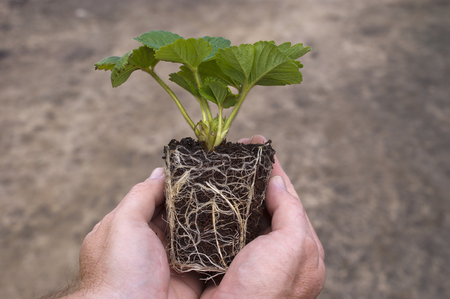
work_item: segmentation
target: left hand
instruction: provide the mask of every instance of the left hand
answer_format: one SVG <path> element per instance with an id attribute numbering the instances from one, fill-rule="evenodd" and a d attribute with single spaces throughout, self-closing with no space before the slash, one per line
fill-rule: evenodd
<path id="1" fill-rule="evenodd" d="M 164 170 L 158 167 L 146 181 L 136 185 L 131 190 L 115 209 L 101 220 L 85 238 L 81 247 L 79 256 L 81 283 L 79 290 L 66 298 L 123 298 L 199 298 L 204 284 L 199 281 L 199 276 L 195 273 L 178 274 L 170 269 L 165 250 L 164 221 L 161 217 L 164 209 Z"/>

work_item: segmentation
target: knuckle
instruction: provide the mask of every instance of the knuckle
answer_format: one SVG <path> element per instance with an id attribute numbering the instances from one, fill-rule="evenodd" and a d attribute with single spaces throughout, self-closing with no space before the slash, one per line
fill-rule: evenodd
<path id="1" fill-rule="evenodd" d="M 116 217 L 116 212 L 114 209 L 113 211 L 104 216 L 99 225 L 97 229 L 94 233 L 96 232 L 100 232 L 100 233 L 108 229 L 114 221 L 114 220 Z"/>
<path id="2" fill-rule="evenodd" d="M 310 264 L 310 269 L 312 274 L 310 278 L 310 284 L 312 291 L 316 292 L 317 296 L 320 293 L 323 287 L 325 282 L 326 272 L 325 264 L 324 263 L 320 256 L 319 252 L 316 244 L 316 249 L 311 251 Z"/>
<path id="3" fill-rule="evenodd" d="M 316 296 L 321 292 L 324 286 L 325 282 L 325 267 L 323 266 L 324 267 L 319 267 L 314 278 L 312 282 L 312 288 L 313 290 L 316 294 Z"/>
<path id="4" fill-rule="evenodd" d="M 319 295 L 323 288 L 325 283 L 325 266 L 323 262 L 318 265 L 314 263 L 309 263 L 308 265 L 304 265 L 304 267 L 300 274 L 299 280 L 296 287 L 297 291 L 301 298 L 315 298 Z"/>
<path id="5" fill-rule="evenodd" d="M 309 282 L 310 293 L 315 297 L 312 298 L 316 298 L 319 295 L 323 288 L 324 284 L 324 279 L 322 279 L 321 277 L 317 277 L 313 279 Z"/>
<path id="6" fill-rule="evenodd" d="M 314 257 L 320 258 L 319 257 L 319 253 L 318 246 L 315 239 L 311 236 L 308 234 L 307 234 L 304 239 L 304 245 L 306 252 L 310 254 Z"/>

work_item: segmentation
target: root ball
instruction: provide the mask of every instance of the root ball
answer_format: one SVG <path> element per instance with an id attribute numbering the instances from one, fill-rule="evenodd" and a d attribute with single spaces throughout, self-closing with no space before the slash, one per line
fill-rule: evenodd
<path id="1" fill-rule="evenodd" d="M 265 205 L 265 192 L 274 161 L 275 152 L 272 148 L 270 141 L 265 144 L 246 144 L 224 142 L 212 151 L 205 149 L 202 144 L 190 138 L 185 138 L 180 141 L 173 140 L 165 148 L 165 157 L 166 185 L 165 189 L 168 229 L 168 252 L 170 264 L 176 271 L 181 272 L 195 271 L 207 274 L 208 278 L 225 273 L 237 253 L 248 243 L 258 236 L 259 230 L 259 225 Z"/>

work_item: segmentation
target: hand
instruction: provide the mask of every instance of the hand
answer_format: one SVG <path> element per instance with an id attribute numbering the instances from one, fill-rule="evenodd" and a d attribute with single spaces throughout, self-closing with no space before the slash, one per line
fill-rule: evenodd
<path id="1" fill-rule="evenodd" d="M 289 179 L 276 159 L 266 194 L 266 206 L 271 218 L 271 226 L 266 229 L 265 234 L 258 237 L 243 248 L 235 258 L 218 286 L 211 285 L 206 288 L 201 297 L 202 299 L 215 298 L 316 298 L 322 289 L 325 277 L 324 250 Z M 250 142 L 257 143 L 263 143 L 267 141 L 261 136 L 257 136 Z M 250 139 L 240 141 L 248 143 Z"/>
<path id="2" fill-rule="evenodd" d="M 132 298 L 199 298 L 204 284 L 200 281 L 197 273 L 189 273 L 181 275 L 170 271 L 165 250 L 165 242 L 164 231 L 165 223 L 161 216 L 164 211 L 163 207 L 164 195 L 164 170 L 158 167 L 146 181 L 135 186 L 131 190 L 115 209 L 96 225 L 83 241 L 80 252 L 80 268 L 81 284 L 79 290 L 67 298 L 119 298 L 123 297 Z"/>
<path id="3" fill-rule="evenodd" d="M 203 283 L 197 273 L 178 274 L 170 270 L 165 251 L 166 244 L 164 234 L 165 223 L 161 216 L 164 214 L 163 201 L 164 176 L 161 168 L 156 169 L 146 181 L 135 186 L 121 202 L 116 209 L 109 214 L 86 236 L 80 251 L 80 268 L 81 284 L 79 290 L 66 298 L 119 298 L 123 297 L 140 298 L 199 298 L 250 298 L 315 298 L 319 293 L 323 285 L 325 276 L 324 255 L 322 246 L 315 233 L 292 185 L 276 159 L 267 192 L 266 205 L 270 215 L 265 233 L 247 245 L 235 258 L 219 286 L 207 286 L 202 295 Z M 256 143 L 263 143 L 267 141 L 261 136 L 256 136 L 252 141 Z"/>

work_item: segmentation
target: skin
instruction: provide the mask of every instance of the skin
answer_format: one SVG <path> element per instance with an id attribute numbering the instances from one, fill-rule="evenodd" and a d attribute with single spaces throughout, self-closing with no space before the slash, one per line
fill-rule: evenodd
<path id="1" fill-rule="evenodd" d="M 103 218 L 85 238 L 80 250 L 80 286 L 76 292 L 63 298 L 203 298 L 316 298 L 322 289 L 325 278 L 324 251 L 292 184 L 276 158 L 266 196 L 267 226 L 263 234 L 251 242 L 237 255 L 219 285 L 209 283 L 205 285 L 197 273 L 178 274 L 170 269 L 165 252 L 164 221 L 164 174 L 162 168 L 157 168 L 147 180 L 135 186 L 131 190 L 114 210 Z M 265 143 L 265 137 L 256 136 L 251 139 L 242 139 L 244 143 Z"/>

